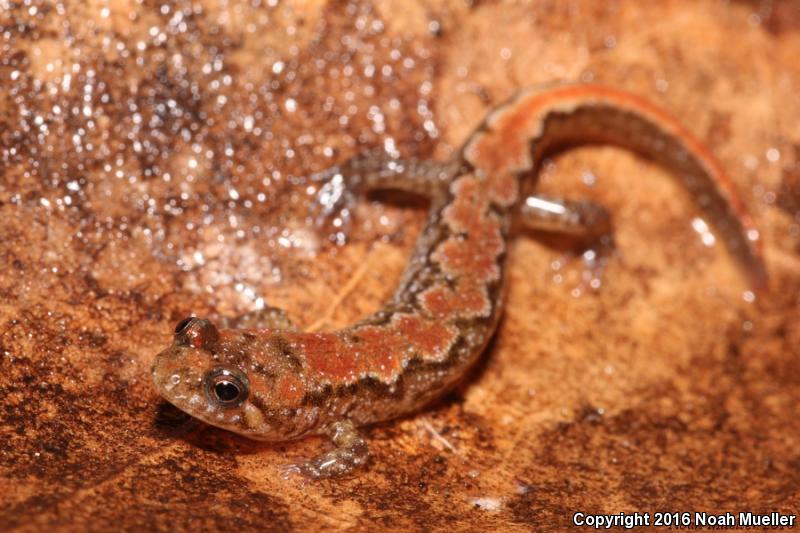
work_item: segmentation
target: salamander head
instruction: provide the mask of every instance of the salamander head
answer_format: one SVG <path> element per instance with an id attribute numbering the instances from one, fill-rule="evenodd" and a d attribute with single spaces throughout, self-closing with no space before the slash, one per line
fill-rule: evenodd
<path id="1" fill-rule="evenodd" d="M 318 408 L 311 405 L 303 405 L 306 388 L 301 362 L 292 355 L 280 331 L 219 330 L 208 320 L 191 317 L 180 322 L 176 327 L 172 345 L 156 356 L 153 368 L 153 379 L 158 392 L 173 405 L 204 422 L 259 440 L 279 441 L 299 437 L 312 431 L 317 426 Z"/>

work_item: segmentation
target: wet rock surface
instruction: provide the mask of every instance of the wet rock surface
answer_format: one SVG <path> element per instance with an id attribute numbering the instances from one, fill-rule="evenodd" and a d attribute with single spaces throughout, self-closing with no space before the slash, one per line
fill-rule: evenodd
<path id="1" fill-rule="evenodd" d="M 5 530 L 77 529 L 360 528 L 558 529 L 568 525 L 574 512 L 732 511 L 795 512 L 800 495 L 800 370 L 800 228 L 796 181 L 800 82 L 798 14 L 788 3 L 667 1 L 646 8 L 639 2 L 361 2 L 327 1 L 171 2 L 96 0 L 88 2 L 8 2 L 0 5 L 0 432 L 0 522 Z M 568 151 L 546 166 L 539 186 L 548 192 L 596 199 L 613 211 L 618 248 L 597 291 L 582 286 L 580 261 L 554 270 L 565 251 L 558 238 L 520 233 L 512 243 L 506 316 L 481 364 L 460 389 L 421 414 L 367 430 L 373 456 L 369 470 L 346 478 L 313 483 L 280 476 L 281 465 L 316 453 L 328 443 L 315 439 L 277 445 L 255 443 L 197 423 L 160 400 L 148 373 L 154 356 L 169 343 L 174 325 L 188 314 L 236 315 L 266 304 L 284 308 L 303 328 L 339 328 L 378 308 L 393 290 L 424 217 L 424 204 L 395 197 L 366 199 L 338 219 L 318 225 L 319 194 L 308 176 L 365 148 L 381 147 L 394 154 L 447 159 L 490 108 L 523 86 L 555 80 L 598 80 L 645 95 L 671 110 L 711 146 L 731 175 L 763 234 L 771 289 L 754 296 L 721 246 L 705 246 L 690 224 L 700 214 L 667 172 L 622 150 L 597 147 Z"/>

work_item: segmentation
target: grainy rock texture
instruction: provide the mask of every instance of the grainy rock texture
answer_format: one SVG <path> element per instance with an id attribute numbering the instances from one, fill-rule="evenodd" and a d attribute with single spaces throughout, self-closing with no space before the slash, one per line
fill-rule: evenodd
<path id="1" fill-rule="evenodd" d="M 0 517 L 2 531 L 143 529 L 222 530 L 355 528 L 561 530 L 577 512 L 796 511 L 800 495 L 800 220 L 797 181 L 800 152 L 800 7 L 794 2 L 708 1 L 485 1 L 215 1 L 97 0 L 66 2 L 0 0 Z M 618 148 L 584 148 L 563 154 L 546 166 L 540 188 L 570 196 L 595 198 L 614 212 L 617 248 L 597 292 L 581 286 L 580 261 L 554 271 L 552 264 L 569 251 L 559 238 L 521 232 L 512 244 L 506 316 L 480 366 L 460 390 L 423 413 L 366 431 L 374 453 L 369 470 L 347 478 L 311 483 L 280 477 L 280 466 L 328 446 L 317 438 L 275 446 L 251 442 L 195 422 L 157 398 L 148 374 L 154 355 L 168 344 L 175 322 L 191 313 L 236 315 L 265 302 L 285 308 L 296 322 L 311 329 L 338 328 L 372 311 L 390 296 L 424 217 L 424 205 L 391 197 L 363 200 L 343 225 L 314 225 L 314 195 L 304 177 L 370 146 L 419 157 L 448 158 L 490 107 L 523 86 L 553 80 L 595 80 L 629 89 L 666 106 L 711 146 L 731 175 L 764 236 L 771 289 L 748 303 L 746 284 L 723 249 L 704 246 L 690 223 L 700 213 L 667 172 Z"/>

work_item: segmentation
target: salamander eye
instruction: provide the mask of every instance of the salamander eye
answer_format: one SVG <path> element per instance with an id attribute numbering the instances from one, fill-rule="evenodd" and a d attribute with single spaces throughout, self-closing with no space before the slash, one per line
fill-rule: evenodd
<path id="1" fill-rule="evenodd" d="M 190 346 L 201 349 L 217 341 L 218 335 L 218 329 L 208 320 L 195 317 L 188 317 L 180 322 L 175 329 L 175 342 L 181 345 Z"/>
<path id="2" fill-rule="evenodd" d="M 176 325 L 174 333 L 178 335 L 184 332 L 194 321 L 198 320 L 197 317 L 191 316 L 186 318 L 181 321 Z"/>
<path id="3" fill-rule="evenodd" d="M 204 379 L 206 395 L 213 403 L 222 407 L 234 407 L 239 405 L 246 400 L 249 394 L 249 384 L 245 375 L 236 369 L 228 368 L 218 368 L 209 372 Z"/>

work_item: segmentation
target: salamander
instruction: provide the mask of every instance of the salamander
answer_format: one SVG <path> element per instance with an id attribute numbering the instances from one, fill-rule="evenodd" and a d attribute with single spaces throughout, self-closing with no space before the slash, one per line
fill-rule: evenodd
<path id="1" fill-rule="evenodd" d="M 367 443 L 357 428 L 415 412 L 453 388 L 481 355 L 496 328 L 503 305 L 507 240 L 513 215 L 534 226 L 601 234 L 610 232 L 610 213 L 595 203 L 522 195 L 523 181 L 534 179 L 545 156 L 581 144 L 611 144 L 630 149 L 668 168 L 688 190 L 756 289 L 767 282 L 759 235 L 726 174 L 711 152 L 671 115 L 649 101 L 617 89 L 591 84 L 562 84 L 527 89 L 491 111 L 450 162 L 442 163 L 412 159 L 393 159 L 380 152 L 367 152 L 323 173 L 324 180 L 339 180 L 351 194 L 382 188 L 401 189 L 430 198 L 428 218 L 394 296 L 379 311 L 340 331 L 304 332 L 294 327 L 279 310 L 271 310 L 258 326 L 227 328 L 206 318 L 190 317 L 177 324 L 171 346 L 156 356 L 152 375 L 158 392 L 178 408 L 207 423 L 255 439 L 277 442 L 313 435 L 328 435 L 335 447 L 291 468 L 313 479 L 338 475 L 365 465 L 369 456 Z"/>

